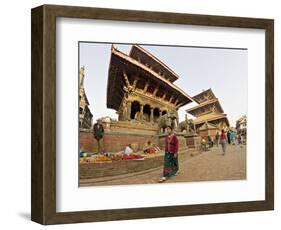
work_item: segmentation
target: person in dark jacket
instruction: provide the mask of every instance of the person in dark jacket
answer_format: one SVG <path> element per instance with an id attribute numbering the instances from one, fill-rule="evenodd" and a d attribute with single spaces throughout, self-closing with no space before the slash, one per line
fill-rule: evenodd
<path id="1" fill-rule="evenodd" d="M 99 119 L 98 118 L 97 123 L 94 124 L 93 129 L 94 138 L 97 140 L 98 146 L 98 153 L 104 152 L 103 145 L 104 127 L 103 129 L 102 121 L 103 120 Z"/>
<path id="2" fill-rule="evenodd" d="M 219 132 L 217 132 L 215 137 L 216 143 L 217 148 L 219 146 L 219 142 L 220 136 Z"/>
<path id="3" fill-rule="evenodd" d="M 228 144 L 231 144 L 231 131 L 229 131 L 231 130 L 227 131 L 227 140 Z"/>
<path id="4" fill-rule="evenodd" d="M 178 150 L 179 144 L 178 139 L 173 131 L 173 130 L 172 126 L 168 126 L 167 129 L 168 134 L 165 139 L 165 150 L 164 163 L 163 176 L 159 181 L 159 182 L 163 182 L 169 177 L 176 175 L 178 175 L 179 171 L 178 154 Z"/>

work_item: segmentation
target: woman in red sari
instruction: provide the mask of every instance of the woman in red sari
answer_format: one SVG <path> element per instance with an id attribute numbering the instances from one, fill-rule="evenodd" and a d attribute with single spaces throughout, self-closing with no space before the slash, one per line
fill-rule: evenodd
<path id="1" fill-rule="evenodd" d="M 226 151 L 226 146 L 228 139 L 227 141 L 227 136 L 224 130 L 222 130 L 220 137 L 220 142 L 222 146 L 223 154 L 224 156 Z"/>
<path id="2" fill-rule="evenodd" d="M 178 154 L 178 140 L 173 130 L 172 126 L 168 126 L 167 129 L 168 134 L 165 139 L 165 151 L 164 162 L 163 177 L 158 181 L 160 182 L 164 182 L 167 178 L 178 174 L 179 173 Z"/>

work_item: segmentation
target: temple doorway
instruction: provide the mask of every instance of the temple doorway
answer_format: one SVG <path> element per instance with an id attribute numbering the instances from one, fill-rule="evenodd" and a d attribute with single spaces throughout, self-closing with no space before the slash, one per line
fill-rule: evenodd
<path id="1" fill-rule="evenodd" d="M 130 118 L 133 119 L 137 119 L 138 117 L 139 112 L 140 114 L 140 103 L 137 101 L 133 101 L 131 107 L 131 113 Z"/>
<path id="2" fill-rule="evenodd" d="M 154 122 L 158 122 L 160 116 L 160 112 L 159 108 L 155 108 L 153 111 Z"/>
<path id="3" fill-rule="evenodd" d="M 149 104 L 145 104 L 147 105 L 144 105 L 143 110 L 143 120 L 148 122 L 149 120 L 150 122 L 150 115 L 151 113 L 150 108 L 151 108 Z"/>

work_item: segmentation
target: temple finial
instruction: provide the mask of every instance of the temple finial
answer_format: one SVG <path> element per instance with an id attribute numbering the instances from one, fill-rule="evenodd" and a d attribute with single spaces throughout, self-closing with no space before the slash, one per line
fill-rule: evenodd
<path id="1" fill-rule="evenodd" d="M 80 68 L 80 75 L 79 73 L 80 81 L 80 87 L 83 87 L 84 85 L 84 79 L 85 75 L 84 70 L 85 72 L 85 68 L 86 67 L 82 66 Z"/>

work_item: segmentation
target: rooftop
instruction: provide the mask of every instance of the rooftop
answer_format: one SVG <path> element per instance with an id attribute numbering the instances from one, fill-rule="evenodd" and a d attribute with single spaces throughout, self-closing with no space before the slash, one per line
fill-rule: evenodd
<path id="1" fill-rule="evenodd" d="M 223 113 L 224 112 L 217 98 L 213 98 L 215 99 L 208 100 L 191 108 L 190 108 L 185 111 L 193 115 L 197 113 L 198 111 L 199 110 L 209 105 L 213 105 L 216 106 L 216 107 L 220 113 Z"/>
<path id="2" fill-rule="evenodd" d="M 107 107 L 113 109 L 118 110 L 120 104 L 124 96 L 123 87 L 125 83 L 123 76 L 124 72 L 134 78 L 139 74 L 142 81 L 143 80 L 147 82 L 151 80 L 155 81 L 160 86 L 166 90 L 164 91 L 170 91 L 174 97 L 178 100 L 180 106 L 182 106 L 193 101 L 192 97 L 190 96 L 172 82 L 142 63 L 128 55 L 118 50 L 112 45 L 111 53 L 111 57 L 110 61 L 108 78 L 107 89 Z"/>
<path id="3" fill-rule="evenodd" d="M 145 65 L 151 65 L 152 69 L 160 75 L 172 82 L 173 82 L 179 78 L 179 76 L 169 67 L 152 54 L 140 46 L 138 45 L 133 45 L 129 54 L 129 56 L 140 62 Z"/>
<path id="4" fill-rule="evenodd" d="M 208 122 L 206 122 L 197 129 L 201 131 L 203 130 L 216 129 L 218 129 L 218 127 Z"/>
<path id="5" fill-rule="evenodd" d="M 216 98 L 216 97 L 213 92 L 211 88 L 210 88 L 206 90 L 204 90 L 200 93 L 194 96 L 193 97 L 193 98 L 196 102 L 200 104 L 201 103 L 202 103 L 207 100 L 211 100 Z"/>
<path id="6" fill-rule="evenodd" d="M 200 124 L 206 122 L 214 121 L 220 119 L 225 119 L 227 120 L 227 124 L 228 122 L 226 114 L 210 113 L 205 115 L 204 115 L 194 119 L 194 124 L 197 124 L 195 125 Z"/>

